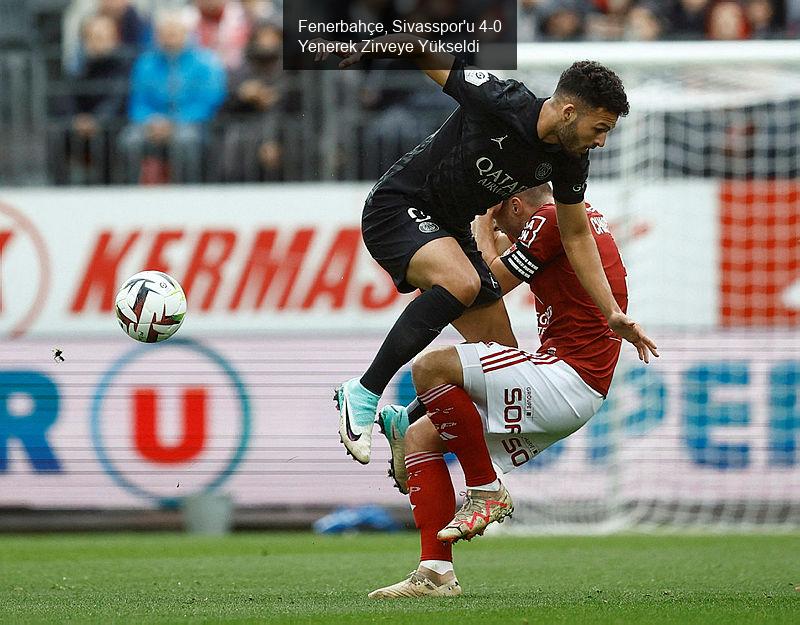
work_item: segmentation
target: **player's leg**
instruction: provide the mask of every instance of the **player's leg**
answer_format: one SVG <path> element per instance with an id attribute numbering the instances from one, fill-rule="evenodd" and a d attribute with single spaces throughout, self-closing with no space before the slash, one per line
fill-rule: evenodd
<path id="1" fill-rule="evenodd" d="M 475 302 L 452 324 L 461 334 L 467 342 L 492 341 L 505 345 L 516 346 L 517 342 L 512 330 L 509 318 L 503 302 L 498 284 L 482 257 L 472 237 L 459 240 L 459 245 L 476 270 L 481 282 L 480 290 Z M 416 397 L 408 407 L 393 405 L 384 406 L 378 413 L 378 423 L 390 446 L 392 453 L 389 463 L 389 476 L 393 478 L 394 484 L 401 492 L 405 493 L 405 471 L 402 461 L 402 437 L 407 426 L 425 415 L 425 408 Z"/>
<path id="2" fill-rule="evenodd" d="M 578 430 L 596 413 L 603 401 L 603 396 L 585 383 L 574 369 L 550 354 L 542 353 L 533 354 L 496 344 L 477 343 L 454 346 L 462 365 L 463 385 L 481 416 L 484 429 L 484 441 L 495 467 L 505 473 L 523 465 L 548 447 Z"/>
<path id="3" fill-rule="evenodd" d="M 389 442 L 391 454 L 388 473 L 401 493 L 407 494 L 407 477 L 403 461 L 405 451 L 403 438 L 409 426 L 426 415 L 427 408 L 418 395 L 408 407 L 396 405 L 386 405 L 379 411 L 378 420 L 381 430 Z M 415 384 L 420 393 L 440 385 L 450 385 L 463 386 L 463 377 L 461 363 L 453 347 L 432 349 L 417 356 L 412 367 Z"/>
<path id="4" fill-rule="evenodd" d="M 482 534 L 488 524 L 496 521 L 500 522 L 514 511 L 510 496 L 496 474 L 489 452 L 484 440 L 484 424 L 472 399 L 463 388 L 465 372 L 458 351 L 453 346 L 434 349 L 419 356 L 412 365 L 412 376 L 420 399 L 427 409 L 427 417 L 434 425 L 447 448 L 456 455 L 464 473 L 467 487 L 465 502 L 452 520 L 438 532 L 438 538 L 443 541 L 454 542 L 463 538 L 469 540 L 476 535 Z"/>
<path id="5" fill-rule="evenodd" d="M 451 517 L 455 504 L 455 496 L 448 468 L 442 456 L 446 450 L 435 428 L 428 419 L 422 419 L 409 428 L 405 440 L 407 448 L 406 461 L 409 478 L 410 501 L 416 526 L 420 533 L 420 561 L 416 570 L 407 578 L 397 583 L 374 591 L 369 594 L 369 598 L 390 598 L 436 596 L 456 596 L 461 594 L 461 589 L 455 576 L 452 563 L 452 544 L 441 542 L 437 537 L 437 532 Z"/>
<path id="6" fill-rule="evenodd" d="M 525 463 L 553 444 L 580 429 L 599 409 L 603 400 L 601 395 L 589 387 L 569 365 L 546 354 L 531 354 L 501 345 L 478 343 L 426 352 L 415 360 L 415 382 L 422 388 L 437 388 L 449 384 L 462 384 L 483 418 L 484 440 L 494 465 L 507 472 Z M 396 431 L 408 426 L 408 415 L 404 424 L 396 417 Z M 453 416 L 457 412 L 450 407 L 444 407 Z M 451 349 L 456 351 L 459 362 L 452 356 Z M 420 394 L 424 398 L 429 398 L 430 392 Z M 436 409 L 436 403 L 427 409 Z"/>
<path id="7" fill-rule="evenodd" d="M 415 397 L 409 406 L 389 405 L 382 407 L 378 414 L 378 423 L 389 444 L 391 453 L 388 474 L 395 486 L 402 494 L 407 494 L 407 478 L 403 462 L 404 452 L 403 438 L 409 425 L 425 416 L 427 409 L 420 397 Z M 417 372 L 415 382 L 426 390 L 440 384 L 452 384 L 463 386 L 460 361 L 452 348 L 442 350 L 435 349 L 418 356 L 413 365 Z M 475 311 L 485 311 L 490 315 L 497 316 L 500 320 L 495 327 L 500 329 L 504 326 L 503 319 L 508 320 L 507 314 L 501 300 Z M 471 315 L 470 322 L 479 320 L 482 315 Z M 466 328 L 461 332 L 466 338 L 471 334 Z M 479 333 L 477 324 L 471 327 Z M 470 315 L 472 309 L 464 315 Z"/>
<path id="8" fill-rule="evenodd" d="M 474 307 L 469 309 L 458 319 L 452 323 L 467 343 L 486 342 L 492 342 L 513 347 L 517 347 L 517 340 L 512 330 L 509 318 L 504 302 L 500 299 L 480 307 Z"/>
<path id="9" fill-rule="evenodd" d="M 475 300 L 481 289 L 480 277 L 470 261 L 463 252 L 457 240 L 451 237 L 444 237 L 427 242 L 414 253 L 408 264 L 405 282 L 424 291 L 408 305 L 386 337 L 373 362 L 362 377 L 362 384 L 379 394 L 398 370 L 431 343 L 439 334 L 443 328 L 459 318 Z"/>
<path id="10" fill-rule="evenodd" d="M 458 240 L 465 255 L 471 262 L 481 281 L 481 289 L 472 307 L 467 310 L 452 324 L 459 332 L 467 343 L 488 342 L 493 342 L 513 347 L 517 347 L 517 341 L 512 330 L 510 320 L 502 298 L 502 293 L 497 281 L 481 255 L 474 238 L 470 237 Z"/>
<path id="11" fill-rule="evenodd" d="M 393 480 L 395 485 L 401 493 L 408 494 L 407 475 L 404 462 L 406 451 L 404 438 L 409 427 L 424 417 L 427 411 L 419 396 L 412 403 L 411 414 L 407 407 L 396 405 L 385 405 L 378 414 L 378 421 L 381 431 L 389 442 L 391 454 L 388 474 Z M 412 367 L 412 372 L 416 370 L 415 387 L 418 382 L 425 391 L 441 384 L 462 385 L 461 371 L 457 356 L 450 348 L 438 348 L 417 356 Z M 409 420 L 410 413 L 414 418 Z"/>
<path id="12" fill-rule="evenodd" d="M 404 269 L 402 282 L 406 287 L 423 289 L 422 293 L 408 305 L 389 332 L 370 366 L 361 378 L 347 381 L 337 391 L 335 396 L 340 408 L 340 433 L 343 443 L 356 460 L 365 464 L 369 462 L 371 443 L 372 426 L 376 418 L 377 402 L 388 383 L 398 370 L 433 341 L 446 326 L 460 317 L 481 291 L 481 279 L 457 241 L 449 236 L 441 236 L 442 231 L 437 228 L 436 236 L 416 249 L 408 262 L 403 263 Z"/>

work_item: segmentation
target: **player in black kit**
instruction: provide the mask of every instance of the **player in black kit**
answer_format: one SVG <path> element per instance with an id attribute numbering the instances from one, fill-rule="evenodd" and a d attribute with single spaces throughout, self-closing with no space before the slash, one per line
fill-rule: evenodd
<path id="1" fill-rule="evenodd" d="M 621 311 L 611 293 L 589 225 L 583 200 L 589 168 L 588 150 L 605 145 L 607 135 L 630 109 L 622 83 L 615 73 L 596 62 L 578 61 L 563 72 L 552 98 L 538 98 L 517 80 L 501 80 L 486 71 L 469 68 L 450 54 L 425 52 L 414 35 L 388 35 L 377 40 L 413 42 L 416 50 L 409 56 L 460 105 L 437 131 L 399 160 L 379 179 L 366 200 L 362 221 L 363 238 L 371 255 L 391 275 L 400 292 L 422 291 L 400 315 L 364 376 L 346 381 L 336 390 L 342 442 L 357 461 L 368 464 L 378 399 L 395 373 L 434 340 L 444 327 L 452 323 L 468 342 L 490 341 L 516 346 L 499 287 L 478 251 L 469 226 L 474 217 L 524 189 L 552 181 L 562 243 L 579 280 L 608 320 L 610 328 L 637 348 L 640 359 L 648 363 L 650 354 L 657 355 L 656 346 L 639 325 Z M 342 48 L 340 67 L 350 66 L 369 55 L 349 52 Z M 329 54 L 317 53 L 317 60 L 324 60 Z"/>

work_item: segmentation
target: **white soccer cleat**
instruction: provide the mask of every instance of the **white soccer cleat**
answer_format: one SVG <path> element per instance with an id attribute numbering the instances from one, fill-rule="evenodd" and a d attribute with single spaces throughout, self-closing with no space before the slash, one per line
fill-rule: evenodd
<path id="1" fill-rule="evenodd" d="M 392 585 L 375 590 L 368 594 L 368 598 L 379 599 L 387 599 L 433 597 L 454 597 L 462 594 L 462 590 L 453 571 L 440 575 L 421 566 L 413 572 L 406 579 Z"/>
<path id="2" fill-rule="evenodd" d="M 496 491 L 468 490 L 463 505 L 456 513 L 452 521 L 444 528 L 437 533 L 437 539 L 443 542 L 452 543 L 462 539 L 470 540 L 474 537 L 483 534 L 487 526 L 494 521 L 502 523 L 506 516 L 510 517 L 514 510 L 511 498 L 505 487 L 501 484 L 500 489 Z"/>
<path id="3" fill-rule="evenodd" d="M 358 378 L 352 378 L 337 388 L 334 394 L 334 400 L 340 413 L 339 426 L 340 440 L 344 445 L 349 455 L 362 464 L 368 464 L 370 460 L 372 435 L 372 431 L 376 417 L 377 405 L 379 397 L 362 386 Z"/>

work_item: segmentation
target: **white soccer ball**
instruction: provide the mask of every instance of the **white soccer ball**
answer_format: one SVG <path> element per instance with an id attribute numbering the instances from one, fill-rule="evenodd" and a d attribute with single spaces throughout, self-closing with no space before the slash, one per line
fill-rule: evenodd
<path id="1" fill-rule="evenodd" d="M 115 312 L 121 327 L 129 336 L 139 341 L 150 343 L 166 340 L 178 330 L 183 321 L 187 309 L 185 295 L 179 283 L 169 275 L 158 271 L 143 271 L 132 276 L 124 282 L 115 299 Z"/>

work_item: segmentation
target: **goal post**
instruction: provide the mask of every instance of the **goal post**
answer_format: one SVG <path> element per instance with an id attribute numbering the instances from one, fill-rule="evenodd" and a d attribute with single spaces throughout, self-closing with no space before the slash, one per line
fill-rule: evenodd
<path id="1" fill-rule="evenodd" d="M 632 111 L 610 135 L 604 148 L 592 152 L 587 200 L 607 215 L 629 271 L 630 315 L 642 323 L 659 345 L 663 357 L 644 367 L 627 344 L 605 406 L 586 427 L 508 477 L 521 515 L 516 527 L 522 531 L 593 531 L 655 527 L 715 527 L 731 530 L 800 528 L 800 41 L 705 42 L 521 44 L 517 71 L 501 73 L 523 81 L 535 94 L 552 94 L 561 71 L 577 60 L 596 60 L 609 66 L 623 78 Z M 536 344 L 535 334 L 522 342 Z"/>

